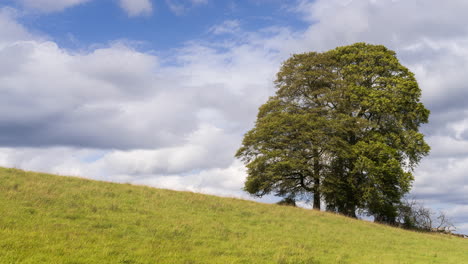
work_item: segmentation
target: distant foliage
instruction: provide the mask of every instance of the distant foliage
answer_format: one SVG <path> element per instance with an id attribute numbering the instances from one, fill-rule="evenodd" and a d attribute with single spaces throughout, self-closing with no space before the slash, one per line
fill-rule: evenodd
<path id="1" fill-rule="evenodd" d="M 296 202 L 294 198 L 290 197 L 287 197 L 283 199 L 276 204 L 280 205 L 293 206 L 295 207 L 296 206 Z"/>
<path id="2" fill-rule="evenodd" d="M 397 223 L 401 225 L 401 227 L 408 229 L 413 229 L 427 231 L 438 232 L 451 233 L 455 231 L 456 227 L 448 216 L 442 211 L 435 212 L 429 208 L 425 207 L 422 203 L 420 203 L 415 200 L 403 200 L 402 204 L 399 206 L 398 213 Z"/>

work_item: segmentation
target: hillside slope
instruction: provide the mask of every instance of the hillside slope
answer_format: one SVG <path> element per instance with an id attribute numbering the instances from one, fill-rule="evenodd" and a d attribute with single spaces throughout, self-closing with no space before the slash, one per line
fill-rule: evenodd
<path id="1" fill-rule="evenodd" d="M 361 263 L 468 263 L 468 240 L 444 235 L 416 233 L 351 219 L 327 213 L 283 206 L 263 204 L 248 201 L 183 192 L 156 189 L 147 187 L 101 182 L 0 168 L 0 263 L 185 263 Z"/>

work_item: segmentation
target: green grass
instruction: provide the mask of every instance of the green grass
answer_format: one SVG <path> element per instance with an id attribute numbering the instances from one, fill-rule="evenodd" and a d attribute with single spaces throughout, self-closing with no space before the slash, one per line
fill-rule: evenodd
<path id="1" fill-rule="evenodd" d="M 385 263 L 468 263 L 468 240 L 446 235 L 417 233 L 317 211 L 191 193 L 156 189 L 147 187 L 94 181 L 77 178 L 65 177 L 0 168 L 0 263 L 193 263 L 370 263 L 374 264 Z"/>

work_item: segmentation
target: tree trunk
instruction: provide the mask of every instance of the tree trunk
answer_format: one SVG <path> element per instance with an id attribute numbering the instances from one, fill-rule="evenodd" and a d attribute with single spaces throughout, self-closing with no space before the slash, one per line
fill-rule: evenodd
<path id="1" fill-rule="evenodd" d="M 350 206 L 350 208 L 348 210 L 348 216 L 353 218 L 357 218 L 356 211 L 356 207 L 354 206 Z"/>
<path id="2" fill-rule="evenodd" d="M 313 198 L 313 209 L 318 210 L 320 211 L 321 207 L 320 202 L 321 198 L 320 187 L 320 173 L 321 169 L 320 164 L 320 157 L 319 152 L 315 147 L 313 150 L 314 161 L 313 162 L 314 169 L 313 167 L 314 173 L 314 177 Z"/>
<path id="3" fill-rule="evenodd" d="M 318 178 L 316 178 L 314 182 L 313 200 L 313 209 L 315 210 L 319 210 L 321 209 L 321 205 L 320 200 L 321 202 L 320 196 L 321 198 L 320 189 L 320 179 Z"/>

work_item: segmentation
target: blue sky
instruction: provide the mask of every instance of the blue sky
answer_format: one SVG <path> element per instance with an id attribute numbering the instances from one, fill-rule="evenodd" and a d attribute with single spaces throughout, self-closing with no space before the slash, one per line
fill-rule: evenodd
<path id="1" fill-rule="evenodd" d="M 155 50 L 161 52 L 182 46 L 187 42 L 196 39 L 211 39 L 215 41 L 220 40 L 223 36 L 218 36 L 209 30 L 215 25 L 220 24 L 227 20 L 237 21 L 244 30 L 253 31 L 273 26 L 288 26 L 296 28 L 305 28 L 307 24 L 292 12 L 282 1 L 274 0 L 261 1 L 256 0 L 234 1 L 202 1 L 198 4 L 191 3 L 191 1 L 179 1 L 182 11 L 171 10 L 170 5 L 164 0 L 152 1 L 152 12 L 131 16 L 122 8 L 116 0 L 101 0 L 85 2 L 59 12 L 43 12 L 26 8 L 25 15 L 19 18 L 22 24 L 31 29 L 50 36 L 52 40 L 67 48 L 87 48 L 91 45 L 104 43 L 117 40 L 125 40 L 139 42 L 141 50 Z M 7 0 L 7 5 L 21 10 L 24 5 L 17 1 Z"/>
<path id="2" fill-rule="evenodd" d="M 127 182 L 166 188 L 245 198 L 252 198 L 241 191 L 246 174 L 244 165 L 233 157 L 244 133 L 252 127 L 259 107 L 274 93 L 273 81 L 281 63 L 292 54 L 307 51 L 322 51 L 361 41 L 384 45 L 396 51 L 401 62 L 414 72 L 422 90 L 422 101 L 431 111 L 430 123 L 422 128 L 433 151 L 414 172 L 415 180 L 410 195 L 436 209 L 442 209 L 453 218 L 461 232 L 468 233 L 468 109 L 465 101 L 468 96 L 468 16 L 468 2 L 462 0 L 440 1 L 350 0 L 251 0 L 239 1 L 183 0 L 3 0 L 0 5 L 0 165 L 119 182 Z"/>

